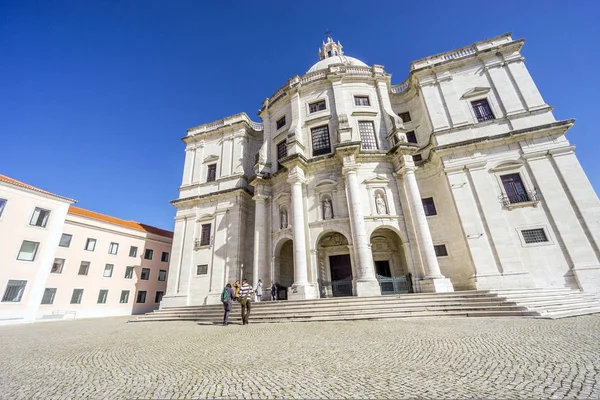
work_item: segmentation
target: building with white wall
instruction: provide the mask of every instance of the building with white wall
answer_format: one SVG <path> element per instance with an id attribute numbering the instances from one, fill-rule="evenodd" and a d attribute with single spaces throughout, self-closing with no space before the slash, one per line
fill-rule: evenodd
<path id="1" fill-rule="evenodd" d="M 0 304 L 0 323 L 33 322 L 37 320 L 115 316 L 145 313 L 157 308 L 165 292 L 173 233 L 137 222 L 124 220 L 72 206 L 74 200 L 52 194 L 7 177 L 0 175 L 0 231 L 3 237 L 0 254 L 0 289 L 2 293 Z"/>
<path id="2" fill-rule="evenodd" d="M 341 44 L 330 39 L 319 50 L 319 60 L 302 76 L 295 76 L 263 102 L 259 115 L 263 124 L 253 122 L 243 113 L 189 129 L 185 138 L 186 154 L 180 197 L 172 202 L 177 209 L 169 282 L 163 306 L 216 303 L 223 286 L 243 276 L 267 283 L 277 282 L 291 300 L 342 295 L 372 296 L 391 291 L 385 285 L 404 283 L 403 290 L 434 292 L 471 289 L 565 287 L 600 292 L 600 204 L 565 135 L 575 120 L 556 121 L 525 66 L 521 51 L 524 42 L 508 34 L 412 62 L 407 80 L 395 85 L 382 65 L 370 65 L 344 54 Z"/>

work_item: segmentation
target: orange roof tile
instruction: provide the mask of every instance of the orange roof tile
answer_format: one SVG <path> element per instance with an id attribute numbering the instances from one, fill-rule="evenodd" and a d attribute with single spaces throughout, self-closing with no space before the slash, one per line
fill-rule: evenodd
<path id="1" fill-rule="evenodd" d="M 52 196 L 75 203 L 76 200 L 55 194 L 38 188 L 27 184 L 9 177 L 4 175 L 0 174 L 0 181 L 24 188 Z"/>
<path id="2" fill-rule="evenodd" d="M 133 221 L 128 221 L 118 218 L 99 213 L 73 206 L 69 206 L 69 213 L 72 214 L 82 216 L 88 218 L 93 219 L 128 228 L 140 231 L 143 231 L 166 237 L 173 238 L 173 232 L 165 230 Z"/>

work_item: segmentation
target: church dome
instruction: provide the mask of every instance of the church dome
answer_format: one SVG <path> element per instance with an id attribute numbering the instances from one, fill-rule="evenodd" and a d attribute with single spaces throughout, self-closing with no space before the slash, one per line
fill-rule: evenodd
<path id="1" fill-rule="evenodd" d="M 320 48 L 318 53 L 320 60 L 311 67 L 307 72 L 308 73 L 314 72 L 323 69 L 327 69 L 330 65 L 339 64 L 364 67 L 368 67 L 368 65 L 361 61 L 353 57 L 345 56 L 342 50 L 342 46 L 339 40 L 336 44 L 329 36 L 327 42 L 323 42 L 322 47 Z"/>

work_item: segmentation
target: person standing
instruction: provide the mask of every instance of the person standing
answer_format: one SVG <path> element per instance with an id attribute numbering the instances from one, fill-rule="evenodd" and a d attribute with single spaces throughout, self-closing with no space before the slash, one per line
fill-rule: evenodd
<path id="1" fill-rule="evenodd" d="M 256 296 L 257 302 L 260 302 L 262 297 L 263 289 L 263 284 L 261 279 L 259 279 L 257 284 L 256 291 Z"/>
<path id="2" fill-rule="evenodd" d="M 224 289 L 221 296 L 221 300 L 223 304 L 224 310 L 223 325 L 226 326 L 228 325 L 228 320 L 229 314 L 232 308 L 234 293 L 231 284 L 228 283 Z"/>
<path id="3" fill-rule="evenodd" d="M 234 295 L 233 299 L 237 301 L 239 297 L 240 285 L 240 284 L 239 280 L 236 280 L 233 285 Z"/>
<path id="4" fill-rule="evenodd" d="M 241 304 L 241 311 L 242 321 L 244 325 L 249 323 L 248 320 L 250 315 L 251 309 L 251 298 L 253 291 L 252 286 L 248 282 L 244 278 L 239 292 L 239 296 Z"/>
<path id="5" fill-rule="evenodd" d="M 272 283 L 271 292 L 271 296 L 273 301 L 277 300 L 277 287 L 275 283 Z"/>

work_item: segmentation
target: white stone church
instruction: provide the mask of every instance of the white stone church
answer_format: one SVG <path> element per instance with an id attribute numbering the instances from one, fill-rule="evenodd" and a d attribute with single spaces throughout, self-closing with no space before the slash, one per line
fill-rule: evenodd
<path id="1" fill-rule="evenodd" d="M 532 80 L 520 52 L 524 42 L 507 34 L 412 62 L 407 80 L 395 86 L 382 65 L 369 65 L 344 53 L 341 44 L 330 39 L 319 48 L 319 60 L 302 76 L 294 76 L 263 103 L 258 124 L 242 113 L 187 130 L 185 165 L 179 199 L 172 201 L 177 211 L 167 291 L 161 306 L 217 304 L 224 284 L 246 277 L 253 285 L 262 278 L 267 299 L 271 283 L 277 283 L 280 299 L 309 299 L 344 295 L 365 296 L 406 292 L 446 292 L 455 290 L 564 287 L 600 292 L 600 202 L 565 136 L 575 120 L 557 121 Z"/>

